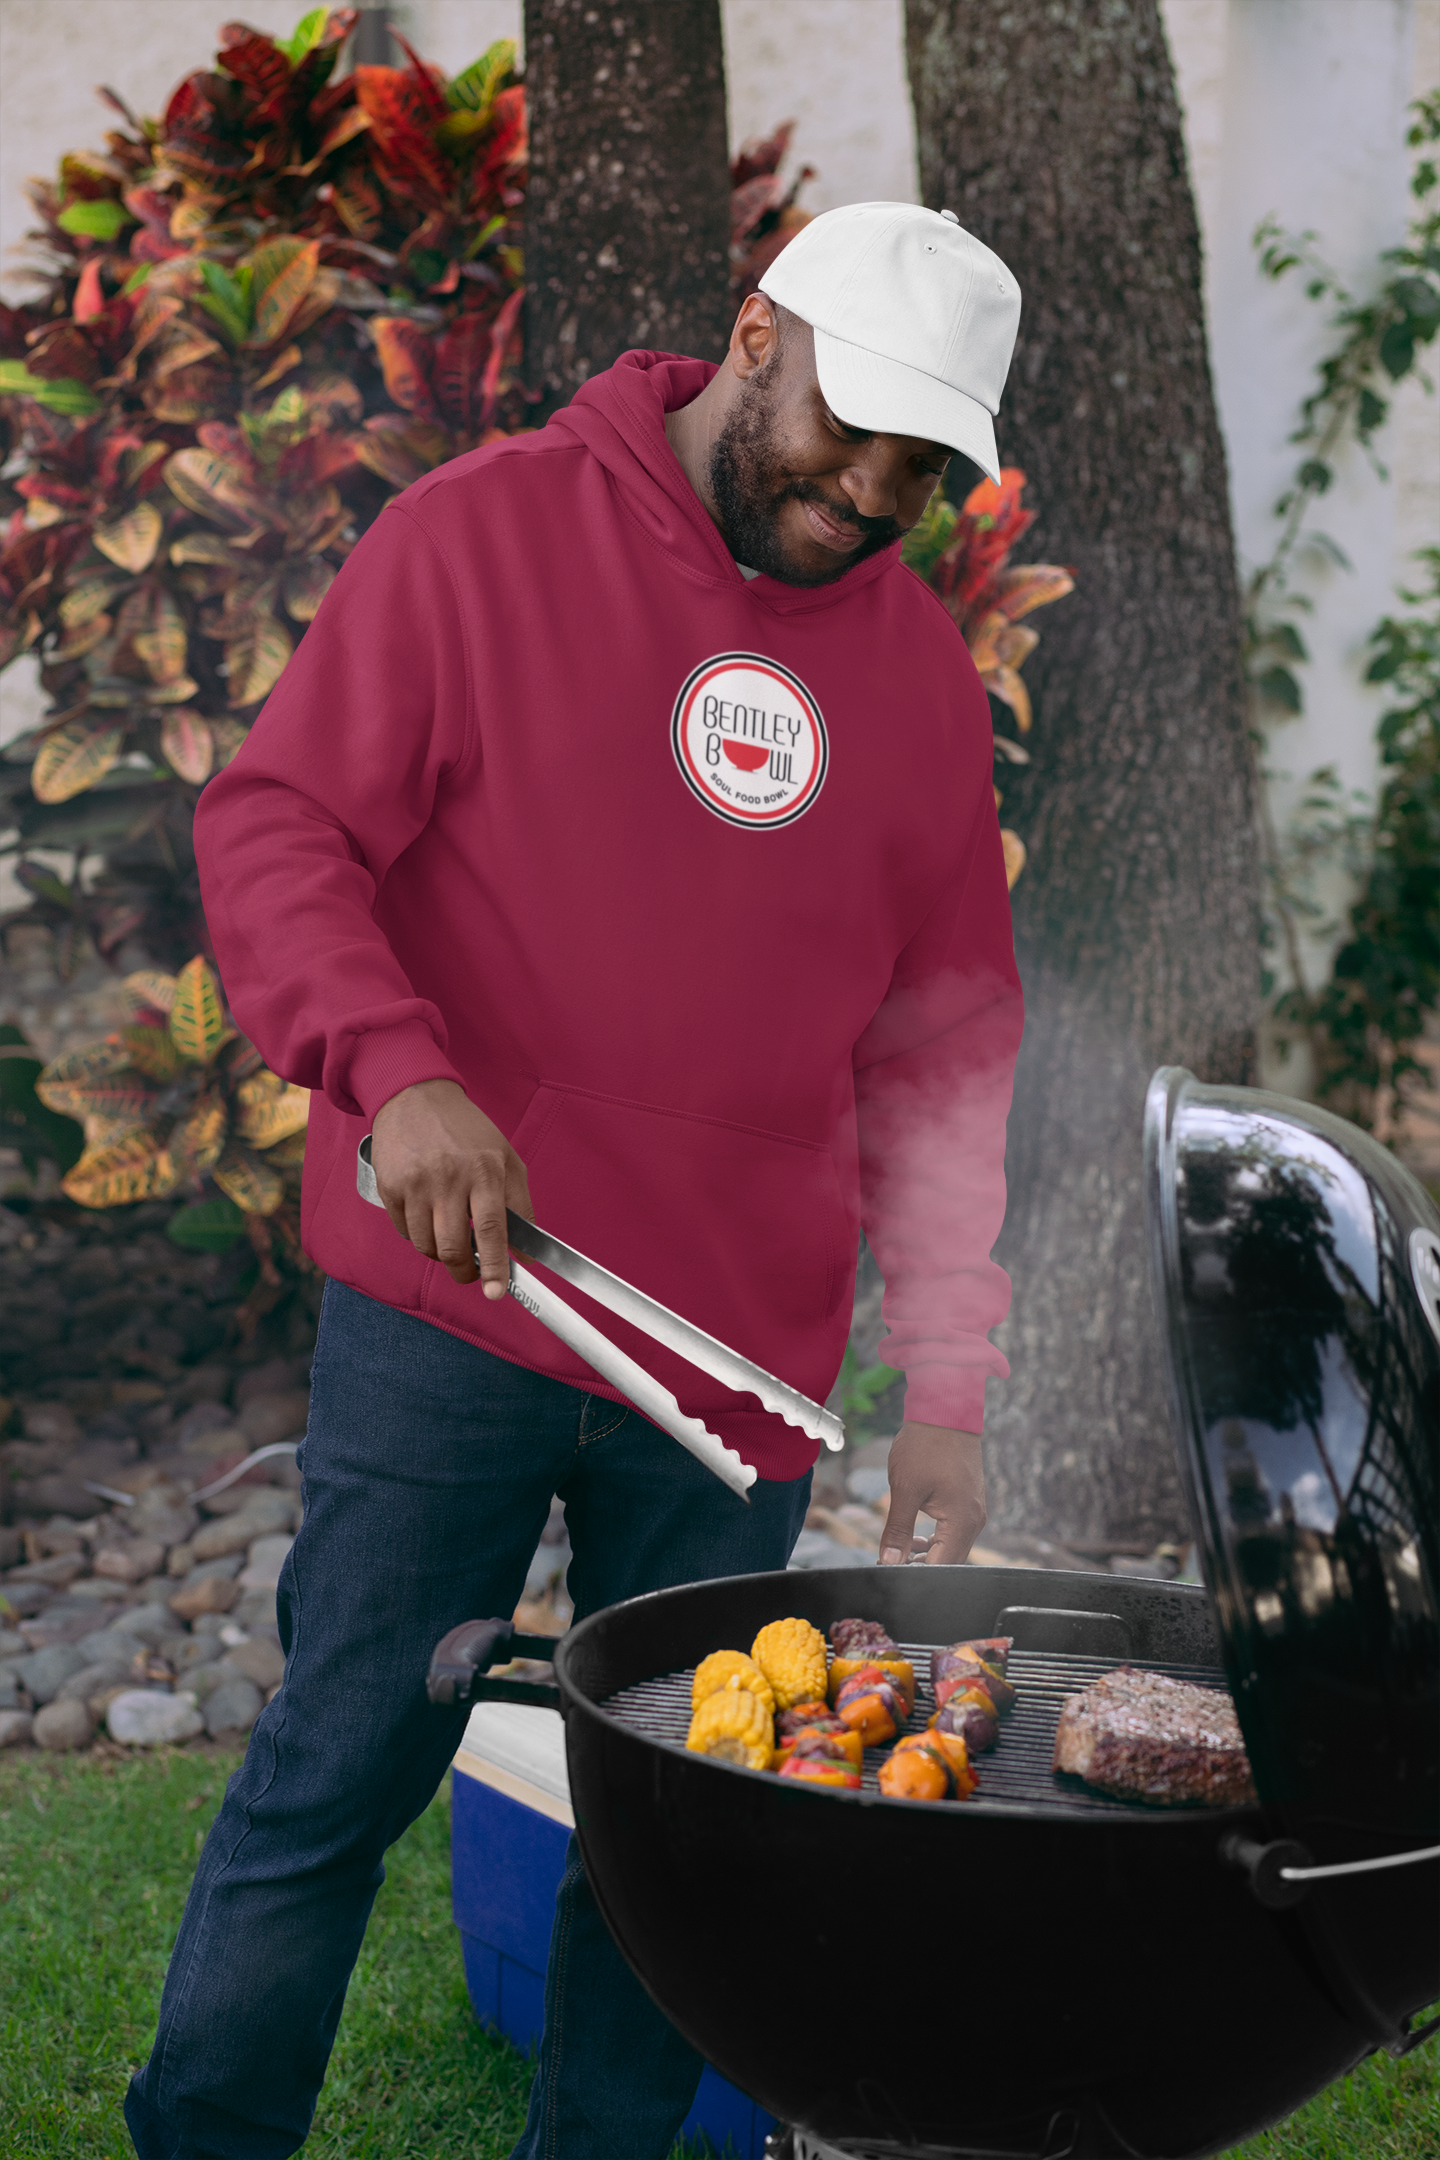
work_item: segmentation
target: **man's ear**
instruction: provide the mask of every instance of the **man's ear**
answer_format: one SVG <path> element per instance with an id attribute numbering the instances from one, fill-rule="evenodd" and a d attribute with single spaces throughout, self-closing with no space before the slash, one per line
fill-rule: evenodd
<path id="1" fill-rule="evenodd" d="M 780 342 L 776 307 L 764 294 L 757 292 L 747 296 L 741 307 L 731 334 L 727 360 L 732 371 L 740 381 L 748 381 L 770 357 Z"/>

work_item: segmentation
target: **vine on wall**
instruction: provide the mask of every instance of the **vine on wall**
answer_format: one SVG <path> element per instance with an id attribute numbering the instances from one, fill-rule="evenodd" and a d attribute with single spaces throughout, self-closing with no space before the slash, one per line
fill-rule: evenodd
<path id="1" fill-rule="evenodd" d="M 1272 999 L 1282 1043 L 1301 1035 L 1313 1054 L 1317 1093 L 1363 1124 L 1372 1124 L 1383 1093 L 1402 1116 L 1408 1089 L 1426 1072 L 1413 1051 L 1440 999 L 1440 550 L 1426 550 L 1422 585 L 1399 595 L 1408 612 L 1386 617 L 1371 635 L 1366 681 L 1392 684 L 1394 699 L 1377 730 L 1384 781 L 1373 811 L 1346 795 L 1334 766 L 1312 772 L 1296 815 L 1283 835 L 1274 824 L 1262 770 L 1259 789 L 1270 904 L 1269 938 L 1283 950 L 1290 983 Z M 1246 586 L 1245 631 L 1257 754 L 1266 747 L 1269 726 L 1304 709 L 1301 666 L 1310 657 L 1298 620 L 1314 606 L 1295 580 L 1307 548 L 1349 568 L 1336 543 L 1313 525 L 1311 514 L 1334 480 L 1336 459 L 1354 442 L 1388 478 L 1374 446 L 1396 388 L 1413 374 L 1432 390 L 1418 358 L 1440 331 L 1440 173 L 1429 147 L 1440 141 L 1440 91 L 1417 102 L 1406 141 L 1419 156 L 1410 182 L 1416 206 L 1404 244 L 1381 255 L 1378 287 L 1370 299 L 1358 300 L 1317 252 L 1315 233 L 1292 236 L 1267 219 L 1254 235 L 1262 272 L 1274 281 L 1300 270 L 1310 300 L 1333 304 L 1336 344 L 1321 362 L 1292 439 L 1302 454 L 1296 472 L 1274 507 L 1280 526 L 1274 550 Z M 1318 868 L 1339 861 L 1359 886 L 1326 984 L 1312 989 L 1304 962 L 1302 932 L 1327 928 L 1313 888 Z"/>

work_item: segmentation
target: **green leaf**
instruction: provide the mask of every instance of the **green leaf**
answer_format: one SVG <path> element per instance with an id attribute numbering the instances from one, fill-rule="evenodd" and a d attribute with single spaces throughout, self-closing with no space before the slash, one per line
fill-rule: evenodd
<path id="1" fill-rule="evenodd" d="M 1277 664 L 1263 672 L 1256 681 L 1255 687 L 1261 697 L 1293 714 L 1298 714 L 1303 708 L 1303 698 L 1299 683 L 1288 668 Z"/>
<path id="2" fill-rule="evenodd" d="M 219 1196 L 190 1203 L 175 1211 L 166 1227 L 166 1235 L 179 1246 L 190 1251 L 221 1253 L 229 1251 L 245 1234 L 245 1215 L 228 1197 Z"/>
<path id="3" fill-rule="evenodd" d="M 101 410 L 101 400 L 82 384 L 70 378 L 47 379 L 32 374 L 21 360 L 0 360 L 0 396 L 25 395 L 46 408 L 68 417 L 89 417 Z"/>
<path id="4" fill-rule="evenodd" d="M 1297 630 L 1291 624 L 1282 622 L 1274 625 L 1266 632 L 1263 641 L 1267 645 L 1300 661 L 1309 660 L 1308 651 Z"/>
<path id="5" fill-rule="evenodd" d="M 250 264 L 242 265 L 234 276 L 220 264 L 208 259 L 201 259 L 200 268 L 207 290 L 200 297 L 199 304 L 223 330 L 231 342 L 238 344 L 250 333 L 253 312 L 251 292 L 253 273 Z"/>
<path id="6" fill-rule="evenodd" d="M 446 98 L 453 112 L 462 110 L 475 115 L 482 123 L 488 119 L 495 96 L 506 78 L 515 68 L 517 49 L 514 39 L 500 39 L 490 46 L 484 54 L 447 84 Z"/>
<path id="7" fill-rule="evenodd" d="M 114 199 L 102 198 L 74 202 L 61 211 L 57 221 L 61 228 L 70 234 L 111 241 L 126 224 L 136 222 L 132 213 L 120 202 Z"/>
<path id="8" fill-rule="evenodd" d="M 1361 390 L 1357 408 L 1356 421 L 1357 430 L 1363 438 L 1383 424 L 1389 409 L 1386 401 L 1366 387 Z"/>
<path id="9" fill-rule="evenodd" d="M 1408 373 L 1414 362 L 1415 337 L 1413 326 L 1408 320 L 1391 324 L 1383 334 L 1380 345 L 1380 361 L 1392 379 L 1398 381 Z"/>
<path id="10" fill-rule="evenodd" d="M 218 980 L 202 956 L 197 955 L 178 972 L 176 991 L 169 1018 L 170 1033 L 182 1057 L 195 1064 L 207 1064 L 214 1056 L 224 1036 L 225 1025 Z"/>
<path id="11" fill-rule="evenodd" d="M 149 263 L 142 263 L 128 278 L 122 288 L 122 293 L 127 296 L 140 289 L 148 281 L 153 265 Z"/>
<path id="12" fill-rule="evenodd" d="M 277 38 L 273 41 L 294 69 L 320 41 L 324 32 L 329 13 L 328 7 L 322 6 L 311 11 L 301 18 L 289 39 Z"/>
<path id="13" fill-rule="evenodd" d="M 1332 469 L 1321 460 L 1312 459 L 1306 461 L 1300 466 L 1297 476 L 1299 485 L 1316 493 L 1327 492 L 1333 478 Z"/>

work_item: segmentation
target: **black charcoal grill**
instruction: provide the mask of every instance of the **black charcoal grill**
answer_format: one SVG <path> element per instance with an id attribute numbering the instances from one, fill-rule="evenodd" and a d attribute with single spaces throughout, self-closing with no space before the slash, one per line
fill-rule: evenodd
<path id="1" fill-rule="evenodd" d="M 1437 1631 L 1436 1470 L 1440 1441 L 1440 1214 L 1374 1142 L 1309 1107 L 1162 1073 L 1151 1092 L 1146 1137 L 1154 1278 L 1208 1589 L 1100 1575 L 973 1567 L 791 1572 L 686 1586 L 614 1606 L 576 1626 L 554 1657 L 577 1826 L 589 1876 L 615 1938 L 656 2002 L 708 2059 L 785 2122 L 848 2154 L 1001 2160 L 1182 2160 L 1222 2150 L 1293 2108 L 1377 2046 L 1411 2047 L 1413 2015 L 1440 1993 L 1440 1635 Z M 762 1624 L 791 1612 L 826 1627 L 849 1613 L 876 1619 L 917 1654 L 964 1636 L 1011 1633 L 1019 1701 L 969 1803 L 933 1806 L 881 1797 L 869 1772 L 861 1793 L 808 1788 L 685 1753 L 689 1672 L 714 1647 L 746 1647 Z M 1124 1659 L 1233 1692 L 1261 1794 L 1253 1809 L 1161 1809 L 1105 1798 L 1049 1770 L 1061 1698 Z M 437 1693 L 516 1693 L 482 1672 L 509 1628 L 480 1622 L 442 1644 L 431 1679 Z"/>

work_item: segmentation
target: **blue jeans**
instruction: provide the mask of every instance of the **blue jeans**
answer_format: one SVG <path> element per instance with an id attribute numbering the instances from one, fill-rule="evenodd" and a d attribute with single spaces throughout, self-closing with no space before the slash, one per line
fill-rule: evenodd
<path id="1" fill-rule="evenodd" d="M 514 1610 L 554 1492 L 563 1496 L 574 1557 L 568 1581 L 578 1617 L 620 1599 L 694 1579 L 784 1567 L 804 1518 L 811 1479 L 755 1483 L 748 1507 L 639 1413 L 501 1360 L 334 1282 L 326 1289 L 303 1458 L 304 1521 L 282 1571 L 277 1604 L 287 1663 L 282 1689 L 260 1715 L 199 1861 L 166 1979 L 154 2051 L 127 2091 L 126 2120 L 141 2160 L 285 2160 L 306 2138 L 368 1916 L 384 1875 L 383 1854 L 430 1802 L 459 1743 L 467 1712 L 432 1708 L 423 1686 L 432 1648 L 457 1622 Z M 702 2065 L 632 1976 L 599 1916 L 573 1841 L 554 1920 L 541 2055 L 517 2160 L 663 2160 L 692 2102 Z"/>

